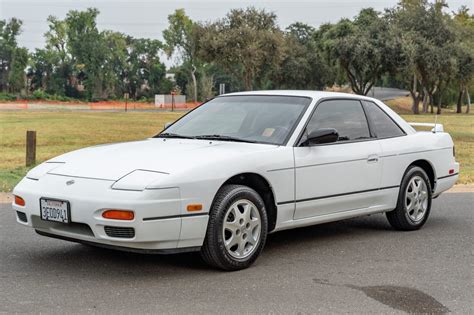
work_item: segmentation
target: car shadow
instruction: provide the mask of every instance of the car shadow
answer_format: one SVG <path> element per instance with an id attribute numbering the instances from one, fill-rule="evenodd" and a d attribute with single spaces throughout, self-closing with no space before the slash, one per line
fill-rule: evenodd
<path id="1" fill-rule="evenodd" d="M 208 267 L 202 260 L 198 252 L 167 255 L 156 255 L 125 252 L 79 244 L 74 244 L 52 239 L 47 242 L 55 246 L 42 246 L 33 252 L 28 253 L 29 259 L 33 259 L 37 262 L 35 265 L 38 271 L 46 274 L 51 272 L 51 266 L 55 266 L 54 273 L 70 273 L 72 269 L 78 271 L 85 276 L 90 274 L 99 275 L 115 274 L 124 277 L 150 276 L 158 274 L 162 276 L 175 274 L 196 273 L 201 274 L 218 273 L 215 269 Z M 388 224 L 384 216 L 380 215 L 374 215 L 369 217 L 357 218 L 273 233 L 269 235 L 263 253 L 265 262 L 278 263 L 279 252 L 283 249 L 291 255 L 303 254 L 305 250 L 310 247 L 316 248 L 322 244 L 327 244 L 328 239 L 335 242 L 349 238 L 370 238 L 378 234 L 393 231 Z"/>

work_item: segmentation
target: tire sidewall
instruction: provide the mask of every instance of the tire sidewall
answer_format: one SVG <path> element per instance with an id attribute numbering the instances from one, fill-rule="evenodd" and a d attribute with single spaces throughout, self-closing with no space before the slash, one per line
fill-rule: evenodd
<path id="1" fill-rule="evenodd" d="M 226 265 L 235 270 L 245 268 L 252 264 L 257 258 L 261 252 L 265 244 L 267 235 L 268 223 L 265 206 L 263 200 L 255 190 L 245 186 L 236 186 L 236 188 L 229 191 L 219 204 L 214 204 L 211 211 L 216 211 L 216 217 L 215 228 L 213 232 L 210 236 L 215 245 L 218 250 L 218 258 Z M 240 259 L 235 258 L 230 255 L 225 247 L 222 231 L 225 217 L 228 209 L 234 202 L 244 199 L 251 201 L 257 208 L 259 212 L 261 221 L 261 228 L 260 237 L 257 246 L 252 254 L 246 258 Z"/>
<path id="2" fill-rule="evenodd" d="M 429 216 L 431 208 L 432 198 L 432 190 L 430 181 L 427 174 L 422 168 L 415 166 L 409 168 L 406 172 L 402 181 L 398 202 L 399 203 L 398 207 L 403 210 L 404 215 L 406 220 L 406 223 L 410 225 L 415 228 L 423 226 L 427 220 Z M 411 180 L 414 176 L 418 176 L 422 178 L 425 183 L 427 187 L 428 193 L 428 200 L 427 209 L 422 220 L 416 222 L 411 219 L 407 211 L 405 203 L 407 187 Z"/>

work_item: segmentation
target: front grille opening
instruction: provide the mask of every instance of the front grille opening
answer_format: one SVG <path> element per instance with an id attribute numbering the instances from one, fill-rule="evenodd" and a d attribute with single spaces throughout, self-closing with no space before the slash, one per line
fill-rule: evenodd
<path id="1" fill-rule="evenodd" d="M 17 216 L 19 220 L 25 223 L 27 223 L 28 222 L 26 214 L 23 212 L 17 211 L 16 214 L 17 212 Z"/>
<path id="2" fill-rule="evenodd" d="M 62 232 L 71 233 L 84 236 L 93 237 L 95 236 L 91 228 L 87 224 L 75 222 L 71 222 L 67 224 L 63 223 L 40 220 L 42 219 L 38 216 L 33 215 L 31 218 L 33 227 L 37 229 L 44 230 L 48 230 L 51 232 L 57 231 Z"/>
<path id="3" fill-rule="evenodd" d="M 128 227 L 105 226 L 104 228 L 105 232 L 109 237 L 122 238 L 134 238 L 135 236 L 135 232 L 134 228 Z"/>

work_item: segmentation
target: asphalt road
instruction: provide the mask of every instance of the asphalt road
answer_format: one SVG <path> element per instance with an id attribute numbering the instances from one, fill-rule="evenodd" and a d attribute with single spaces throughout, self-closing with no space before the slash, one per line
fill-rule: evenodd
<path id="1" fill-rule="evenodd" d="M 71 313 L 266 313 L 384 313 L 416 312 L 468 314 L 474 312 L 473 281 L 473 214 L 474 193 L 450 193 L 436 199 L 429 221 L 422 230 L 414 232 L 398 232 L 391 230 L 383 215 L 377 215 L 272 234 L 262 255 L 252 268 L 242 271 L 229 273 L 208 269 L 195 253 L 170 256 L 151 256 L 98 249 L 39 236 L 31 230 L 17 225 L 9 205 L 0 203 L 0 312 Z"/>
<path id="2" fill-rule="evenodd" d="M 409 95 L 409 91 L 399 89 L 395 88 L 377 87 L 374 87 L 372 90 L 371 89 L 367 95 L 367 96 L 376 98 L 383 101 L 405 96 Z"/>

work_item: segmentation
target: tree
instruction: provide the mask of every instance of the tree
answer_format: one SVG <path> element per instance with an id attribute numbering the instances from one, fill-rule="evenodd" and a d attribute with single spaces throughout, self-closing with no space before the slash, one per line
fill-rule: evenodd
<path id="1" fill-rule="evenodd" d="M 25 88 L 25 69 L 28 63 L 28 50 L 25 48 L 21 48 L 17 47 L 14 51 L 8 78 L 8 83 L 10 92 L 18 92 Z"/>
<path id="2" fill-rule="evenodd" d="M 439 109 L 442 94 L 451 81 L 456 61 L 453 57 L 454 50 L 453 45 L 455 37 L 450 26 L 450 18 L 441 11 L 447 5 L 442 1 L 438 1 L 433 4 L 423 0 L 401 1 L 398 6 L 387 12 L 387 18 L 390 24 L 390 41 L 398 43 L 402 62 L 395 62 L 391 69 L 392 75 L 397 75 L 409 90 L 413 100 L 413 113 L 418 114 L 420 99 L 423 99 L 423 112 L 427 112 L 429 103 L 433 111 L 435 95 L 438 99 L 438 107 Z M 396 45 L 392 45 L 392 50 L 396 47 Z"/>
<path id="3" fill-rule="evenodd" d="M 275 88 L 286 89 L 323 89 L 325 85 L 334 81 L 330 67 L 324 62 L 321 49 L 318 48 L 315 28 L 303 23 L 298 22 L 291 25 L 286 29 L 284 47 L 283 59 L 281 64 L 277 71 L 273 71 L 272 78 Z"/>
<path id="4" fill-rule="evenodd" d="M 163 45 L 160 41 L 149 39 L 136 39 L 130 38 L 129 49 L 128 47 L 129 54 L 127 60 L 127 69 L 126 80 L 128 87 L 128 92 L 136 97 L 140 96 L 140 92 L 144 96 L 151 96 L 156 93 L 161 92 L 170 92 L 169 84 L 165 78 L 166 70 L 165 65 L 160 62 L 159 55 Z M 149 92 L 144 92 L 145 89 Z M 160 90 L 164 88 L 164 91 Z"/>
<path id="5" fill-rule="evenodd" d="M 252 90 L 256 85 L 263 86 L 270 73 L 278 69 L 284 56 L 284 37 L 276 23 L 276 17 L 274 13 L 269 13 L 264 10 L 259 10 L 251 7 L 246 9 L 233 9 L 223 19 L 211 24 L 201 25 L 200 50 L 200 55 L 205 61 L 217 63 L 237 78 L 243 81 L 246 90 Z"/>
<path id="6" fill-rule="evenodd" d="M 85 11 L 80 11 L 72 10 L 68 12 L 65 21 L 67 25 L 66 31 L 68 40 L 67 45 L 75 66 L 74 70 L 83 73 L 87 94 L 89 99 L 100 99 L 108 96 L 104 92 L 109 82 L 104 82 L 105 77 L 102 68 L 103 62 L 106 58 L 108 48 L 104 43 L 102 34 L 97 30 L 96 19 L 99 13 L 98 9 L 90 8 Z"/>
<path id="7" fill-rule="evenodd" d="M 467 98 L 468 102 L 466 109 L 466 113 L 470 113 L 470 104 L 469 85 L 473 82 L 474 74 L 474 15 L 469 15 L 469 8 L 463 6 L 455 13 L 454 20 L 454 26 L 457 37 L 456 55 L 457 57 L 457 68 L 455 73 L 455 79 L 458 83 L 458 96 L 456 110 L 457 113 L 462 113 L 463 98 Z"/>
<path id="8" fill-rule="evenodd" d="M 4 92 L 9 90 L 12 92 L 16 92 L 18 87 L 24 87 L 24 84 L 18 81 L 25 77 L 21 75 L 19 67 L 24 64 L 25 50 L 17 46 L 17 38 L 21 31 L 22 21 L 12 17 L 8 22 L 5 20 L 0 20 L 0 91 Z M 11 82 L 15 85 L 12 87 L 8 86 Z M 24 72 L 24 68 L 20 70 Z M 13 74 L 10 72 L 14 71 Z"/>
<path id="9" fill-rule="evenodd" d="M 185 13 L 184 9 L 177 9 L 174 14 L 169 15 L 168 18 L 169 25 L 167 29 L 163 31 L 163 36 L 166 42 L 165 51 L 170 58 L 174 52 L 177 52 L 182 62 L 190 65 L 189 73 L 192 79 L 193 87 L 193 101 L 197 102 L 198 87 L 195 73 L 196 73 L 198 61 L 197 55 L 198 45 L 198 38 L 196 35 L 196 25 Z"/>
<path id="10" fill-rule="evenodd" d="M 375 83 L 385 71 L 385 64 L 384 59 L 386 54 L 389 53 L 386 46 L 388 25 L 385 20 L 377 12 L 372 9 L 363 9 L 353 22 L 347 19 L 343 19 L 325 32 L 323 39 L 324 43 L 324 47 L 333 64 L 337 63 L 345 73 L 353 91 L 358 94 L 362 95 L 366 95 Z"/>

